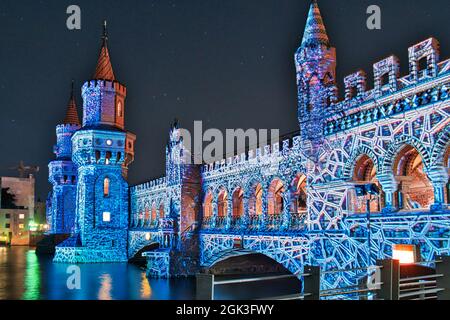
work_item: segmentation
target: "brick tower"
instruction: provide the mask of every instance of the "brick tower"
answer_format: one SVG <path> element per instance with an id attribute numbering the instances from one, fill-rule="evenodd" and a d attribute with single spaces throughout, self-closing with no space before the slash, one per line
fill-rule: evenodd
<path id="1" fill-rule="evenodd" d="M 135 135 L 124 130 L 124 112 L 126 92 L 126 87 L 117 81 L 114 74 L 108 50 L 108 40 L 105 21 L 100 53 L 96 69 L 92 80 L 86 82 L 82 87 L 83 107 L 83 120 L 82 127 L 72 136 L 72 160 L 78 167 L 78 171 L 75 232 L 73 237 L 57 248 L 55 262 L 118 262 L 127 261 L 128 203 L 128 185 L 126 181 L 128 166 L 134 159 L 134 149 Z"/>

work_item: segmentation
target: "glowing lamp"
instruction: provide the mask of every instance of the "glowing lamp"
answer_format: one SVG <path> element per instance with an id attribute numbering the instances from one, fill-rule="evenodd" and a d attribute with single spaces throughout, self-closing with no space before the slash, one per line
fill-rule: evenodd
<path id="1" fill-rule="evenodd" d="M 103 222 L 110 222 L 111 220 L 111 213 L 109 212 L 103 212 Z"/>
<path id="2" fill-rule="evenodd" d="M 416 247 L 413 245 L 394 245 L 393 248 L 393 259 L 395 260 L 399 260 L 400 264 L 412 264 L 416 262 Z"/>
<path id="3" fill-rule="evenodd" d="M 148 241 L 149 241 L 151 237 L 150 233 L 146 233 L 145 235 L 145 239 Z"/>

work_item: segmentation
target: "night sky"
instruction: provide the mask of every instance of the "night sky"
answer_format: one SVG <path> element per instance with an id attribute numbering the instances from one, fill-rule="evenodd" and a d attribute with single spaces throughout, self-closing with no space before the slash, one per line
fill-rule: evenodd
<path id="1" fill-rule="evenodd" d="M 21 161 L 42 167 L 37 176 L 37 196 L 44 200 L 50 188 L 47 165 L 54 157 L 52 150 L 55 139 L 55 126 L 63 120 L 70 92 L 70 79 L 75 78 L 77 101 L 81 117 L 80 86 L 93 75 L 99 51 L 102 19 L 108 19 L 109 47 L 116 78 L 129 89 L 126 104 L 126 128 L 137 135 L 136 158 L 130 169 L 129 183 L 134 184 L 162 176 L 164 172 L 164 150 L 170 123 L 177 117 L 182 127 L 191 129 L 195 120 L 204 120 L 204 128 L 277 128 L 283 134 L 297 130 L 296 89 L 293 55 L 300 43 L 310 0 L 198 0 L 116 1 L 80 0 L 72 1 L 0 0 L 0 175 L 18 175 L 9 168 Z M 450 57 L 449 19 L 450 15 L 450 0 L 424 0 L 320 0 L 319 4 L 331 42 L 337 48 L 338 76 L 340 88 L 344 76 L 361 68 L 367 71 L 371 88 L 372 63 L 394 53 L 401 59 L 402 75 L 407 72 L 407 48 L 433 35 L 441 42 L 442 58 Z M 371 31 L 366 28 L 366 8 L 374 3 L 382 8 L 382 31 Z M 66 27 L 66 8 L 72 4 L 80 5 L 82 15 L 82 30 L 70 32 Z"/>

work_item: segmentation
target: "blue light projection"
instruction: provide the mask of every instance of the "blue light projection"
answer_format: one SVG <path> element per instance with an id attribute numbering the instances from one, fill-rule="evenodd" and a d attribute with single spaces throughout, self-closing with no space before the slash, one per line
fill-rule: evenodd
<path id="1" fill-rule="evenodd" d="M 177 124 L 171 127 L 166 152 L 166 177 L 128 188 L 125 180 L 128 164 L 133 160 L 134 136 L 123 131 L 123 121 L 117 118 L 125 96 L 125 88 L 114 81 L 92 80 L 83 86 L 84 112 L 84 126 L 72 135 L 72 162 L 78 167 L 75 228 L 72 237 L 57 248 L 55 262 L 86 262 L 123 261 L 141 254 L 147 259 L 147 277 L 168 277 L 192 275 L 202 267 L 210 267 L 219 261 L 238 255 L 263 253 L 299 276 L 305 264 L 318 265 L 324 270 L 339 270 L 367 266 L 369 252 L 366 210 L 371 210 L 371 259 L 391 257 L 393 244 L 419 244 L 423 259 L 432 260 L 437 254 L 450 254 L 449 176 L 450 138 L 449 116 L 450 60 L 439 61 L 439 43 L 431 38 L 409 48 L 409 75 L 399 77 L 399 60 L 393 55 L 374 64 L 375 89 L 367 90 L 365 72 L 359 71 L 345 78 L 345 98 L 339 101 L 336 79 L 336 54 L 328 38 L 318 6 L 315 0 L 311 6 L 302 43 L 295 55 L 298 90 L 298 118 L 302 135 L 264 148 L 202 166 L 190 165 L 184 159 L 190 154 L 184 149 Z M 354 284 L 362 274 L 336 274 L 323 276 L 322 288 L 330 288 Z M 367 206 L 365 200 L 357 197 L 354 186 L 374 182 L 381 190 L 380 196 Z M 426 61 L 426 66 L 420 69 L 420 61 Z M 51 202 L 52 208 L 57 206 L 56 200 Z"/>

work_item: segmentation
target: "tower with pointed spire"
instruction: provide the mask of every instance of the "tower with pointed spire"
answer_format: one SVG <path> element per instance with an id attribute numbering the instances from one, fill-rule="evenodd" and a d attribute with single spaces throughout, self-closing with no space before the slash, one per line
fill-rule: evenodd
<path id="1" fill-rule="evenodd" d="M 108 50 L 108 39 L 105 21 L 103 33 L 101 49 L 93 79 L 86 82 L 82 87 L 83 109 L 83 122 L 81 127 L 72 137 L 72 159 L 78 169 L 75 229 L 72 237 L 57 247 L 54 261 L 75 263 L 84 262 L 116 262 L 127 261 L 128 203 L 128 184 L 126 180 L 127 176 L 128 166 L 134 159 L 134 149 L 135 135 L 124 130 L 124 112 L 126 92 L 126 87 L 117 81 L 114 74 Z"/>
<path id="2" fill-rule="evenodd" d="M 329 110 L 330 104 L 334 100 L 336 88 L 335 82 L 336 74 L 336 53 L 329 40 L 317 1 L 313 0 L 310 7 L 303 38 L 300 46 L 295 55 L 295 62 L 297 75 L 298 97 L 298 119 L 303 140 L 309 141 L 313 146 L 317 147 L 324 135 L 324 122 Z"/>
<path id="3" fill-rule="evenodd" d="M 53 234 L 69 234 L 74 230 L 75 214 L 76 183 L 77 179 L 77 166 L 71 161 L 72 153 L 72 144 L 71 139 L 74 133 L 80 128 L 80 123 L 74 93 L 74 84 L 72 80 L 72 89 L 64 121 L 56 127 L 57 142 L 53 149 L 57 159 L 49 163 L 49 181 L 52 185 L 52 190 L 50 194 L 51 204 L 47 209 L 47 221 L 49 225 L 49 232 Z"/>

